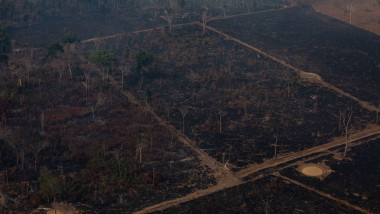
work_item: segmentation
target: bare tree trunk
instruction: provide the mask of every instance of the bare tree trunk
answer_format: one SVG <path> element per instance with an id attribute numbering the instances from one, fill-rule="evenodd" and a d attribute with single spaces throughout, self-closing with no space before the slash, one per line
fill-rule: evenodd
<path id="1" fill-rule="evenodd" d="M 68 67 L 71 79 L 73 78 L 71 66 L 71 44 L 68 44 L 68 50 L 69 48 L 68 53 Z"/>
<path id="2" fill-rule="evenodd" d="M 345 137 L 346 141 L 345 146 L 344 155 L 342 156 L 346 157 L 347 152 L 348 148 L 348 134 L 346 131 Z"/>
<path id="3" fill-rule="evenodd" d="M 220 111 L 219 116 L 219 133 L 222 133 L 222 114 Z"/>
<path id="4" fill-rule="evenodd" d="M 274 158 L 276 161 L 277 157 L 277 148 L 278 138 L 276 135 L 275 140 L 275 144 L 274 146 L 275 148 Z"/>
<path id="5" fill-rule="evenodd" d="M 350 106 L 350 107 L 343 111 L 340 111 L 341 118 L 342 124 L 344 128 L 346 141 L 345 146 L 344 154 L 343 157 L 346 157 L 348 146 L 349 128 L 351 122 L 353 111 L 352 106 Z"/>
<path id="6" fill-rule="evenodd" d="M 185 131 L 185 118 L 188 113 L 188 109 L 185 107 L 183 107 L 178 110 L 181 112 L 183 121 L 182 120 L 183 124 L 183 128 L 182 126 L 183 130 L 182 131 L 184 135 Z"/>
<path id="7" fill-rule="evenodd" d="M 124 90 L 124 68 L 122 68 L 121 70 L 122 72 L 121 77 L 121 81 L 122 93 Z"/>
<path id="8" fill-rule="evenodd" d="M 44 112 L 42 112 L 41 115 L 41 130 L 44 131 L 45 120 L 44 116 Z"/>

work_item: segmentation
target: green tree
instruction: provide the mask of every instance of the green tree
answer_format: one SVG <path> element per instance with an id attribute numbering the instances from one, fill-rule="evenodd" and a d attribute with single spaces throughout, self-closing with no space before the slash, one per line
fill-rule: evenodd
<path id="1" fill-rule="evenodd" d="M 90 62 L 94 63 L 97 66 L 103 70 L 103 81 L 105 76 L 104 73 L 105 69 L 107 72 L 107 77 L 110 69 L 112 70 L 112 68 L 117 59 L 116 56 L 116 54 L 112 51 L 99 50 L 95 52 L 89 57 Z"/>
<path id="2" fill-rule="evenodd" d="M 11 48 L 11 44 L 8 34 L 7 30 L 3 29 L 1 30 L 0 31 L 0 54 L 2 53 L 6 53 L 10 52 Z"/>
<path id="3" fill-rule="evenodd" d="M 90 61 L 91 62 L 98 66 L 98 67 L 111 68 L 113 62 L 114 63 L 116 61 L 116 57 L 114 52 L 110 51 L 100 50 L 98 50 L 91 55 L 89 59 Z"/>
<path id="4" fill-rule="evenodd" d="M 72 78 L 71 60 L 71 54 L 72 50 L 74 47 L 74 43 L 79 41 L 77 38 L 76 34 L 68 29 L 69 28 L 64 28 L 64 34 L 61 40 L 61 41 L 64 45 L 67 53 L 67 58 L 68 58 L 67 62 L 68 66 L 68 69 L 70 73 L 70 77 Z"/>
<path id="5" fill-rule="evenodd" d="M 25 162 L 25 158 L 27 155 L 29 145 L 33 145 L 38 142 L 39 142 L 40 139 L 37 133 L 31 129 L 23 127 L 19 128 L 13 132 L 9 140 L 9 144 L 13 149 L 17 155 L 16 157 L 17 159 L 17 163 L 18 165 L 20 160 L 21 162 L 21 168 L 24 169 Z"/>
<path id="6" fill-rule="evenodd" d="M 150 64 L 153 62 L 153 58 L 152 55 L 147 54 L 143 51 L 140 52 L 135 55 L 136 65 L 136 69 L 138 72 L 142 69 L 141 68 Z"/>
<path id="7" fill-rule="evenodd" d="M 57 195 L 58 197 L 61 192 L 61 183 L 58 177 L 59 176 L 54 175 L 51 171 L 45 168 L 40 171 L 40 174 L 38 178 L 38 182 L 40 183 L 40 187 L 42 191 L 43 195 L 49 203 L 51 197 L 52 198 L 53 197 L 55 202 Z"/>
<path id="8" fill-rule="evenodd" d="M 64 45 L 73 43 L 80 40 L 77 39 L 77 35 L 74 32 L 70 31 L 66 26 L 64 29 L 64 34 L 62 38 L 61 37 L 61 41 Z"/>
<path id="9" fill-rule="evenodd" d="M 186 4 L 185 1 L 186 0 L 177 0 L 178 6 L 181 6 L 179 7 L 184 8 L 185 4 Z"/>
<path id="10" fill-rule="evenodd" d="M 53 44 L 52 44 L 47 48 L 47 52 L 46 56 L 50 58 L 55 58 L 57 57 L 57 53 L 59 52 L 63 52 L 63 48 L 58 42 Z"/>

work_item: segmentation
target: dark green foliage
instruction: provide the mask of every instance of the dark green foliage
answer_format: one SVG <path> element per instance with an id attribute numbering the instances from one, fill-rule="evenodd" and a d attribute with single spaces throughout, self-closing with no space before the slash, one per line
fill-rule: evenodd
<path id="1" fill-rule="evenodd" d="M 148 89 L 145 91 L 146 99 L 147 97 L 147 102 L 150 103 L 151 101 L 152 94 Z"/>
<path id="2" fill-rule="evenodd" d="M 186 3 L 185 4 L 185 0 L 177 0 L 178 5 L 182 8 L 184 7 Z"/>
<path id="3" fill-rule="evenodd" d="M 150 64 L 153 62 L 153 56 L 145 53 L 146 52 L 142 51 L 140 52 L 135 55 L 136 65 L 136 70 L 139 71 L 141 70 L 141 68 Z"/>
<path id="4" fill-rule="evenodd" d="M 0 213 L 3 214 L 9 213 L 9 209 L 5 206 L 0 206 Z"/>
<path id="5" fill-rule="evenodd" d="M 169 8 L 165 8 L 164 10 L 165 14 L 169 14 L 168 15 L 172 13 L 173 11 L 173 9 L 168 7 Z"/>
<path id="6" fill-rule="evenodd" d="M 63 52 L 63 48 L 59 43 L 55 43 L 53 44 L 49 46 L 48 45 L 47 52 L 46 56 L 50 58 L 54 58 L 57 57 L 57 53 L 59 52 Z"/>
<path id="7" fill-rule="evenodd" d="M 68 29 L 69 28 L 64 28 L 64 35 L 61 40 L 62 43 L 65 44 L 69 43 L 73 43 L 77 41 L 78 41 L 76 34 Z"/>
<path id="8" fill-rule="evenodd" d="M 11 140 L 14 145 L 18 148 L 21 147 L 25 148 L 26 146 L 30 144 L 34 144 L 41 140 L 38 134 L 38 133 L 31 129 L 22 127 L 22 128 L 17 129 L 12 135 Z"/>
<path id="9" fill-rule="evenodd" d="M 130 163 L 124 158 L 117 159 L 113 158 L 110 158 L 110 159 L 98 156 L 94 156 L 89 162 L 88 167 L 93 170 L 98 171 L 96 172 L 102 171 L 105 176 L 107 177 L 104 179 L 109 181 L 107 182 L 121 183 L 127 185 L 132 185 L 140 182 L 140 178 L 136 172 L 132 169 L 131 170 Z"/>
<path id="10" fill-rule="evenodd" d="M 11 51 L 11 43 L 8 35 L 7 30 L 3 29 L 1 30 L 0 31 L 0 53 L 7 53 Z"/>
<path id="11" fill-rule="evenodd" d="M 61 190 L 61 183 L 58 177 L 59 176 L 54 175 L 50 170 L 46 169 L 42 169 L 38 178 L 38 182 L 40 183 L 40 187 L 43 193 L 43 195 L 49 203 L 49 199 L 53 197 L 55 198 L 56 197 L 60 194 Z"/>
<path id="12" fill-rule="evenodd" d="M 99 67 L 104 68 L 110 68 L 112 65 L 112 63 L 116 62 L 116 57 L 114 52 L 112 51 L 98 50 L 91 55 L 89 59 L 90 61 Z"/>

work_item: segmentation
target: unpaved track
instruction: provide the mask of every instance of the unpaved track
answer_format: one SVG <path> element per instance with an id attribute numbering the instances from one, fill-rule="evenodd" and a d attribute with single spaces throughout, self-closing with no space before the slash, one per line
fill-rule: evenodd
<path id="1" fill-rule="evenodd" d="M 158 26 L 154 28 L 145 29 L 141 30 L 138 30 L 130 32 L 121 33 L 102 37 L 97 37 L 91 38 L 81 41 L 81 43 L 86 43 L 91 42 L 100 41 L 108 39 L 115 38 L 120 36 L 124 36 L 132 34 L 136 34 L 157 30 L 161 30 L 168 26 L 166 25 L 162 26 Z M 247 13 L 231 15 L 226 16 L 214 17 L 209 18 L 208 22 L 209 21 L 224 19 L 227 19 L 236 17 L 249 15 L 268 12 L 282 10 L 287 8 L 282 8 L 278 9 L 273 9 L 258 11 L 251 12 Z M 188 25 L 193 25 L 197 24 L 198 26 L 199 22 L 197 21 L 193 21 L 195 22 L 191 22 L 180 24 L 178 24 L 172 25 L 172 28 L 180 27 Z"/>
<path id="2" fill-rule="evenodd" d="M 261 164 L 253 165 L 246 168 L 234 174 L 240 178 L 247 177 L 253 173 L 270 168 L 307 156 L 325 151 L 345 144 L 345 139 L 346 138 L 342 137 L 332 142 L 306 150 L 292 154 L 290 156 L 274 160 L 267 161 Z M 238 186 L 244 183 L 243 181 L 234 179 L 235 180 L 223 180 L 216 185 L 207 189 L 201 190 L 191 193 L 183 197 L 178 198 L 171 200 L 166 201 L 147 207 L 142 210 L 134 213 L 142 214 L 140 213 L 149 213 L 166 209 L 180 204 L 186 202 L 193 200 L 200 197 L 206 196 L 213 193 L 218 192 L 231 187 Z M 364 130 L 352 135 L 349 144 L 359 140 L 373 135 L 380 134 L 380 126 L 375 126 L 373 125 Z M 321 195 L 327 197 L 336 201 L 340 199 L 332 198 L 326 194 L 320 191 Z M 261 174 L 256 176 L 253 180 L 263 177 L 263 174 Z M 367 212 L 366 210 L 356 207 L 357 210 Z M 345 205 L 351 208 L 351 205 L 346 202 Z M 229 177 L 224 177 L 227 179 Z"/>
<path id="3" fill-rule="evenodd" d="M 128 98 L 129 102 L 137 105 L 141 108 L 149 112 L 161 126 L 163 126 L 167 128 L 171 131 L 177 136 L 179 141 L 180 141 L 186 145 L 195 152 L 200 160 L 202 165 L 209 167 L 213 172 L 214 177 L 220 182 L 240 182 L 240 179 L 235 176 L 229 169 L 224 167 L 224 165 L 208 155 L 208 154 L 197 146 L 195 142 L 191 140 L 185 135 L 179 131 L 173 126 L 159 116 L 148 106 L 143 105 L 132 93 L 127 91 L 123 91 L 122 94 Z M 110 84 L 117 88 L 121 88 L 118 82 L 113 79 L 113 77 L 109 77 Z"/>
<path id="4" fill-rule="evenodd" d="M 268 12 L 277 11 L 283 10 L 288 8 L 285 7 L 284 8 L 272 9 L 257 11 L 250 12 L 241 14 L 230 15 L 222 16 L 212 17 L 208 19 L 208 21 L 219 20 L 223 19 L 227 19 L 237 17 L 249 15 L 256 14 L 264 13 Z"/>
<path id="5" fill-rule="evenodd" d="M 324 81 L 318 74 L 306 72 L 291 65 L 282 60 L 271 55 L 251 45 L 235 38 L 231 37 L 231 36 L 220 31 L 215 28 L 206 25 L 205 28 L 209 30 L 213 31 L 221 35 L 222 35 L 228 39 L 238 43 L 263 55 L 289 68 L 295 72 L 300 75 L 301 79 L 304 80 L 314 83 L 317 83 L 336 92 L 353 100 L 357 102 L 361 107 L 370 111 L 376 112 L 378 109 L 374 106 L 353 96 L 350 94 L 336 87 L 331 84 Z"/>
<path id="6" fill-rule="evenodd" d="M 217 192 L 221 191 L 228 188 L 242 184 L 244 182 L 238 181 L 240 182 L 230 182 L 220 183 L 217 185 L 204 190 L 199 190 L 195 192 L 189 194 L 183 197 L 178 198 L 160 203 L 149 207 L 147 207 L 142 210 L 135 212 L 137 214 L 149 213 L 157 211 L 161 211 L 168 208 L 193 200 L 197 198 L 201 197 Z"/>
<path id="7" fill-rule="evenodd" d="M 138 34 L 140 33 L 164 29 L 164 28 L 168 26 L 164 25 L 166 26 L 161 26 L 153 28 L 146 29 L 129 32 L 116 34 L 102 37 L 97 37 L 91 38 L 81 41 L 81 43 L 86 43 L 98 41 L 102 41 L 108 39 L 125 36 L 133 34 Z M 188 25 L 192 25 L 199 24 L 199 22 L 190 22 L 188 23 L 187 23 L 172 25 L 172 28 L 184 26 Z"/>
<path id="8" fill-rule="evenodd" d="M 197 146 L 195 142 L 190 139 L 165 121 L 156 114 L 150 108 L 143 105 L 129 92 L 123 92 L 124 96 L 128 97 L 129 101 L 138 105 L 142 108 L 146 108 L 160 124 L 168 128 L 176 134 L 179 140 L 196 152 L 200 160 L 202 165 L 208 166 L 213 172 L 213 176 L 217 179 L 218 183 L 210 188 L 196 191 L 185 196 L 147 207 L 135 213 L 148 213 L 163 210 L 179 204 L 193 200 L 231 187 L 240 185 L 244 183 L 241 179 L 259 171 L 270 168 L 310 155 L 322 152 L 345 144 L 345 140 L 343 137 L 326 144 L 315 147 L 289 155 L 289 156 L 267 161 L 261 164 L 251 165 L 244 169 L 236 173 L 232 173 L 229 169 L 224 168 L 222 164 L 211 157 L 205 152 Z M 305 72 L 255 47 L 230 36 L 216 29 L 206 25 L 207 29 L 215 32 L 226 37 L 226 38 L 241 44 L 291 69 L 295 72 L 299 74 L 302 79 L 313 83 L 317 83 L 353 100 L 357 102 L 364 108 L 370 111 L 377 111 L 377 108 L 345 92 L 326 82 L 317 74 Z M 350 142 L 356 141 L 366 137 L 380 133 L 380 126 L 372 126 L 351 136 Z M 82 41 L 82 43 L 93 42 L 130 34 L 136 34 L 161 29 L 166 26 L 160 27 L 113 35 L 99 38 L 93 38 Z M 336 199 L 329 195 L 318 191 L 317 193 L 346 205 L 350 207 L 355 205 Z M 181 24 L 171 26 L 176 27 L 195 24 L 202 25 L 198 22 Z M 359 207 L 351 207 L 362 212 L 367 213 L 369 212 Z M 249 15 L 247 14 L 233 15 L 225 18 L 230 18 L 238 16 Z M 119 86 L 115 80 L 111 79 L 112 85 Z M 260 13 L 268 11 L 252 12 L 255 13 Z M 224 19 L 222 17 L 212 19 Z M 306 186 L 300 183 L 299 186 Z M 259 174 L 258 178 L 263 176 Z M 307 187 L 314 191 L 311 187 Z"/>
<path id="9" fill-rule="evenodd" d="M 176 134 L 179 140 L 186 145 L 195 152 L 200 160 L 202 165 L 209 167 L 212 171 L 212 175 L 217 179 L 217 184 L 207 189 L 202 190 L 198 190 L 183 197 L 178 198 L 160 203 L 143 209 L 135 213 L 148 213 L 165 209 L 179 204 L 185 202 L 193 200 L 197 198 L 217 192 L 230 187 L 239 185 L 243 183 L 239 178 L 232 173 L 229 169 L 224 167 L 224 165 L 217 161 L 197 146 L 195 142 L 190 139 L 160 117 L 152 110 L 151 110 L 149 106 L 145 106 L 140 103 L 138 99 L 136 99 L 132 93 L 125 91 L 121 93 L 126 96 L 130 102 L 135 104 L 148 111 L 157 121 L 161 125 L 166 127 Z M 113 86 L 118 87 L 118 83 L 110 76 L 110 81 Z"/>
<path id="10" fill-rule="evenodd" d="M 240 171 L 235 173 L 239 178 L 243 178 L 253 173 L 269 168 L 275 167 L 282 164 L 304 157 L 314 154 L 318 153 L 341 146 L 345 144 L 345 137 L 341 137 L 329 143 L 328 143 L 308 149 L 298 152 L 291 154 L 288 156 L 279 158 L 275 160 L 270 160 L 266 161 L 261 164 L 255 164 L 251 165 Z M 349 143 L 350 144 L 363 138 L 369 137 L 373 135 L 380 134 L 380 126 L 372 125 L 361 131 L 350 136 Z"/>
<path id="11" fill-rule="evenodd" d="M 308 186 L 290 178 L 284 176 L 279 173 L 273 173 L 273 175 L 278 177 L 284 180 L 286 180 L 294 184 L 302 187 L 318 194 L 322 196 L 330 199 L 335 201 L 339 204 L 343 204 L 348 207 L 363 213 L 368 213 L 368 214 L 372 213 L 362 208 L 352 204 L 348 202 L 334 197 L 329 194 L 322 192 L 312 187 Z"/>
<path id="12" fill-rule="evenodd" d="M 144 106 L 134 97 L 132 93 L 128 92 L 122 92 L 128 99 L 131 102 L 138 105 L 142 108 L 148 108 L 149 113 L 160 123 L 160 125 L 164 126 L 171 130 L 177 136 L 180 141 L 189 147 L 195 152 L 197 153 L 198 157 L 203 165 L 208 166 L 214 173 L 215 178 L 220 182 L 224 184 L 231 182 L 236 183 L 234 182 L 240 183 L 240 179 L 237 178 L 229 169 L 225 168 L 222 164 L 211 157 L 205 152 L 197 146 L 195 142 L 191 140 L 186 136 L 176 129 L 176 128 L 169 124 L 160 117 L 152 110 L 148 107 Z"/>

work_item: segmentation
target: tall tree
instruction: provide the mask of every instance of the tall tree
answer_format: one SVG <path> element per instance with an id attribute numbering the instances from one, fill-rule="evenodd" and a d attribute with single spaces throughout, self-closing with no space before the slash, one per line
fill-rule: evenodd
<path id="1" fill-rule="evenodd" d="M 345 108 L 341 110 L 340 111 L 340 121 L 344 130 L 346 144 L 345 142 L 345 148 L 343 156 L 346 157 L 347 152 L 348 148 L 349 129 L 349 128 L 351 124 L 352 119 L 353 111 L 352 105 L 349 105 L 351 106 Z"/>
<path id="2" fill-rule="evenodd" d="M 68 29 L 69 28 L 64 28 L 64 34 L 61 40 L 65 47 L 65 51 L 67 54 L 67 62 L 68 68 L 70 75 L 71 78 L 73 78 L 71 64 L 71 53 L 73 48 L 75 48 L 74 44 L 79 41 L 77 38 L 76 34 Z"/>
<path id="3" fill-rule="evenodd" d="M 40 171 L 40 174 L 38 178 L 38 182 L 40 183 L 40 187 L 44 196 L 48 202 L 49 204 L 50 198 L 52 198 L 53 197 L 55 202 L 57 196 L 60 194 L 61 188 L 61 184 L 59 179 L 58 176 L 54 175 L 51 171 L 45 168 Z"/>
<path id="4" fill-rule="evenodd" d="M 90 56 L 89 60 L 97 66 L 102 69 L 103 73 L 103 82 L 105 78 L 105 71 L 108 77 L 109 71 L 109 70 L 113 68 L 113 66 L 117 59 L 115 53 L 111 51 L 99 50 L 95 52 Z"/>

